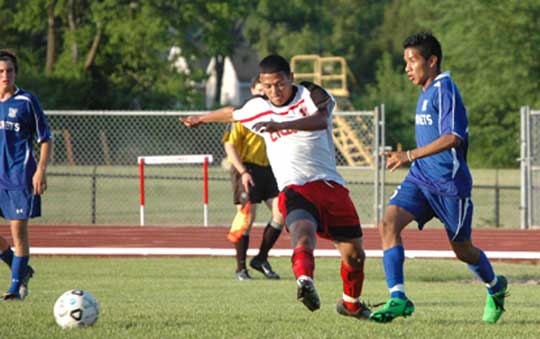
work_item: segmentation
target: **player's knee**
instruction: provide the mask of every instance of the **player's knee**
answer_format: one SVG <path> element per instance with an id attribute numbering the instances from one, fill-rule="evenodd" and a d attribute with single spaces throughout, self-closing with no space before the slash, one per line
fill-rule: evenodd
<path id="1" fill-rule="evenodd" d="M 479 258 L 480 254 L 479 250 L 475 247 L 467 243 L 463 244 L 461 244 L 457 245 L 452 243 L 452 247 L 457 258 L 461 261 L 465 263 L 473 265 L 477 263 Z"/>
<path id="2" fill-rule="evenodd" d="M 394 236 L 399 233 L 397 225 L 395 221 L 387 219 L 383 219 L 380 223 L 379 226 L 379 230 L 382 237 Z"/>
<path id="3" fill-rule="evenodd" d="M 356 270 L 363 270 L 365 259 L 365 255 L 364 251 L 360 251 L 362 252 L 357 254 L 353 256 L 349 256 L 346 261 L 347 264 L 351 267 Z"/>
<path id="4" fill-rule="evenodd" d="M 315 230 L 316 226 L 309 221 L 300 220 L 290 224 L 289 228 L 291 236 L 291 240 L 294 247 L 301 246 L 306 246 L 314 249 L 316 242 L 316 232 Z"/>

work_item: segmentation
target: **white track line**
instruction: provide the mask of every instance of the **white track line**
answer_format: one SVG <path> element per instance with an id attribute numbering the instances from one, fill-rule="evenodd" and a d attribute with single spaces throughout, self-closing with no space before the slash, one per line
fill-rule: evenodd
<path id="1" fill-rule="evenodd" d="M 235 256 L 235 249 L 209 248 L 171 248 L 111 247 L 32 247 L 30 251 L 32 255 L 55 255 L 78 256 L 90 256 L 94 255 L 99 256 Z M 514 251 L 485 251 L 486 255 L 491 259 L 528 260 L 540 260 L 540 252 Z M 456 258 L 453 251 L 411 250 L 405 250 L 405 256 L 409 258 Z M 337 250 L 320 249 L 315 251 L 314 255 L 318 257 L 340 257 Z M 290 257 L 293 251 L 289 249 L 274 249 L 270 251 L 270 255 L 279 257 L 282 256 Z M 382 257 L 382 250 L 366 250 L 366 257 Z M 248 255 L 252 256 L 257 254 L 258 249 L 248 249 Z"/>

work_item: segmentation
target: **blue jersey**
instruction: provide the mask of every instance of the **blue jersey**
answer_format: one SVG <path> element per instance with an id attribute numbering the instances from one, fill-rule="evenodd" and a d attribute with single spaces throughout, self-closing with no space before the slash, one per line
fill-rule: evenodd
<path id="1" fill-rule="evenodd" d="M 470 197 L 472 180 L 466 161 L 466 157 L 468 145 L 468 124 L 467 113 L 458 88 L 452 80 L 449 73 L 445 72 L 437 76 L 425 91 L 420 94 L 417 105 L 415 119 L 417 147 L 422 147 L 431 143 L 442 136 L 448 134 L 454 134 L 461 139 L 460 146 L 423 158 L 414 161 L 407 177 L 411 181 L 436 194 L 447 196 L 454 196 L 462 198 Z"/>
<path id="2" fill-rule="evenodd" d="M 30 93 L 17 88 L 15 94 L 5 101 L 0 103 L 0 189 L 11 190 L 28 189 L 32 184 L 32 177 L 36 170 L 36 162 L 34 158 L 33 151 L 34 135 L 37 139 L 37 142 L 41 143 L 50 139 L 51 135 L 46 118 L 36 97 Z"/>

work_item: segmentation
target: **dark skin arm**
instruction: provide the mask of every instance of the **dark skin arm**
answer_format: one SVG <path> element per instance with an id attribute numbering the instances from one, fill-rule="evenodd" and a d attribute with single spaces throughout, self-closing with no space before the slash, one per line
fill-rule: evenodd
<path id="1" fill-rule="evenodd" d="M 234 108 L 229 106 L 228 106 L 209 113 L 204 115 L 198 116 L 193 115 L 188 117 L 179 119 L 185 126 L 190 127 L 196 127 L 200 125 L 205 123 L 218 122 L 233 122 L 233 114 Z"/>
<path id="2" fill-rule="evenodd" d="M 447 134 L 440 137 L 431 143 L 422 147 L 410 151 L 411 160 L 414 160 L 432 155 L 459 146 L 462 140 L 458 136 L 451 134 Z M 395 152 L 389 151 L 382 154 L 387 157 L 387 161 L 386 168 L 392 172 L 403 165 L 407 164 L 410 162 L 407 156 L 407 151 Z"/>

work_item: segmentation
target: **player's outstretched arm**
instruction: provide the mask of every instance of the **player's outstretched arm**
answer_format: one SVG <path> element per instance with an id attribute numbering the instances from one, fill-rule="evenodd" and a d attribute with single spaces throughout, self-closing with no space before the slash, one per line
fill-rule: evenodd
<path id="1" fill-rule="evenodd" d="M 461 143 L 461 139 L 457 136 L 453 134 L 447 134 L 440 137 L 431 143 L 422 147 L 408 151 L 394 152 L 384 152 L 383 155 L 387 157 L 387 161 L 386 168 L 392 172 L 398 168 L 417 159 L 439 153 L 457 146 Z"/>
<path id="2" fill-rule="evenodd" d="M 190 127 L 196 127 L 200 125 L 205 123 L 220 122 L 220 123 L 231 122 L 233 121 L 233 115 L 234 107 L 228 106 L 217 110 L 204 115 L 197 116 L 193 115 L 185 118 L 178 118 L 185 126 Z"/>

